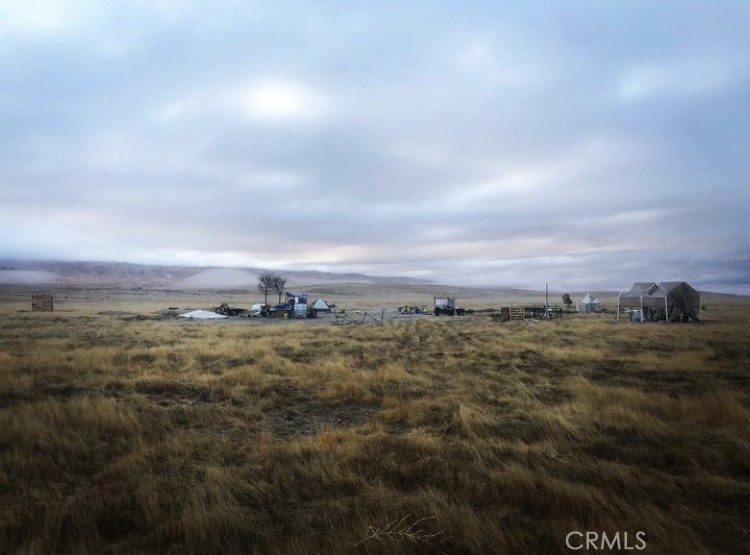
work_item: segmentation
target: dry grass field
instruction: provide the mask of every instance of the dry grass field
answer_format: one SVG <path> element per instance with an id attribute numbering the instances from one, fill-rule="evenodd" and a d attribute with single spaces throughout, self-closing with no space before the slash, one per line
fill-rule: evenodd
<path id="1" fill-rule="evenodd" d="M 138 320 L 118 312 L 165 308 L 177 299 L 138 298 L 131 292 L 103 300 L 58 298 L 58 313 L 31 313 L 16 294 L 0 298 L 0 548 L 3 553 L 154 554 L 571 554 L 564 542 L 569 531 L 646 532 L 647 554 L 737 554 L 750 552 L 750 303 L 747 298 L 710 302 L 702 324 L 636 324 L 615 322 L 612 314 L 576 316 L 557 321 L 494 323 L 488 317 L 438 318 L 342 326 L 321 322 L 295 322 Z M 178 301 L 211 307 L 215 303 L 196 293 Z"/>

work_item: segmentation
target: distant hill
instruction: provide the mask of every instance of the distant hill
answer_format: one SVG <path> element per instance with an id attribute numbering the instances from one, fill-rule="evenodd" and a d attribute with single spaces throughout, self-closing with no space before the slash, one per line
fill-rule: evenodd
<path id="1" fill-rule="evenodd" d="M 302 287 L 311 294 L 323 296 L 329 295 L 394 297 L 420 295 L 424 298 L 447 295 L 459 298 L 492 298 L 500 295 L 520 302 L 544 303 L 544 292 L 498 286 L 456 286 L 403 276 L 375 276 L 358 273 L 338 273 L 309 270 L 278 270 L 262 268 L 246 268 L 209 266 L 197 267 L 170 265 L 147 265 L 116 262 L 23 261 L 11 260 L 0 260 L 0 286 L 65 288 L 69 287 L 160 290 L 228 290 L 232 289 L 257 290 L 258 276 L 269 271 L 282 275 L 287 281 L 287 288 L 292 291 Z M 591 290 L 604 303 L 615 304 L 619 291 Z M 701 291 L 705 302 L 736 298 L 733 294 Z M 559 303 L 563 291 L 549 290 L 550 304 Z M 588 291 L 569 291 L 575 302 Z"/>
<path id="2" fill-rule="evenodd" d="M 130 288 L 157 289 L 196 289 L 255 288 L 262 273 L 269 271 L 280 274 L 286 279 L 289 287 L 304 285 L 322 285 L 338 283 L 387 284 L 424 284 L 430 281 L 400 276 L 373 276 L 356 273 L 335 273 L 310 270 L 277 270 L 260 268 L 200 267 L 148 265 L 114 262 L 78 262 L 1 260 L 0 265 L 0 284 Z"/>

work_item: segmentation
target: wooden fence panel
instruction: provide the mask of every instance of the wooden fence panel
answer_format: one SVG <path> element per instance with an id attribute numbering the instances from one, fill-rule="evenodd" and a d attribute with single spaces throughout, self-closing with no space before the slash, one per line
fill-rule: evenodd
<path id="1" fill-rule="evenodd" d="M 46 293 L 33 293 L 31 300 L 32 308 L 32 312 L 50 312 L 54 311 L 54 303 L 52 294 Z"/>

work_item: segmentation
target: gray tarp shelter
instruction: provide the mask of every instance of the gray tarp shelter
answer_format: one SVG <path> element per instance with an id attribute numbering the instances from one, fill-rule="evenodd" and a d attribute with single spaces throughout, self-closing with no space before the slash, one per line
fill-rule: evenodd
<path id="1" fill-rule="evenodd" d="M 658 286 L 655 282 L 640 282 L 633 284 L 629 291 L 620 293 L 618 297 L 618 318 L 621 309 L 636 308 L 641 308 L 641 297 L 651 291 L 657 290 Z"/>
<path id="2" fill-rule="evenodd" d="M 659 321 L 664 320 L 668 322 L 686 321 L 691 318 L 696 321 L 700 320 L 701 314 L 700 293 L 686 282 L 675 282 L 649 283 L 641 282 L 633 285 L 629 291 L 621 293 L 618 299 L 618 319 L 622 309 L 633 308 L 640 308 L 641 321 Z"/>
<path id="3" fill-rule="evenodd" d="M 579 303 L 578 308 L 579 312 L 594 312 L 600 310 L 601 306 L 599 301 L 596 297 L 591 295 L 591 293 L 587 293 Z"/>

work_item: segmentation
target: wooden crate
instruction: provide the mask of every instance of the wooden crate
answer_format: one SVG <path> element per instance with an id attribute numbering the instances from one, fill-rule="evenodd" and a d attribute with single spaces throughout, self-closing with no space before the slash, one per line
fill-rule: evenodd
<path id="1" fill-rule="evenodd" d="M 509 320 L 521 320 L 525 319 L 526 312 L 524 307 L 510 307 L 509 312 Z"/>
<path id="2" fill-rule="evenodd" d="M 54 311 L 54 303 L 52 294 L 46 293 L 33 293 L 31 298 L 32 310 L 34 312 L 40 311 L 45 312 L 50 312 Z"/>

